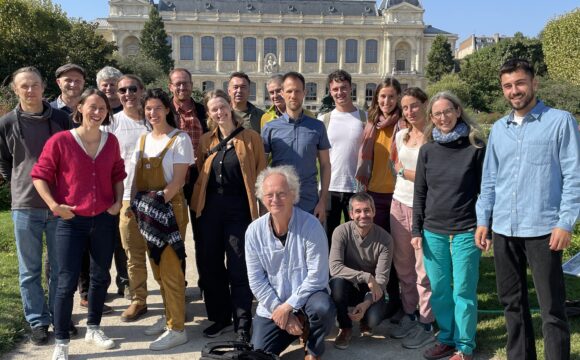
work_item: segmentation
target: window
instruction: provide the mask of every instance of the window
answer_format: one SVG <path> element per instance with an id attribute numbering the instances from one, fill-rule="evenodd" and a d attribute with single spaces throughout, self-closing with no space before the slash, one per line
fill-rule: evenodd
<path id="1" fill-rule="evenodd" d="M 315 39 L 311 39 L 311 38 L 305 40 L 305 62 L 308 63 L 317 63 L 318 61 L 318 41 Z"/>
<path id="2" fill-rule="evenodd" d="M 297 40 L 294 38 L 286 38 L 284 42 L 285 54 L 284 61 L 287 62 L 297 62 Z"/>
<path id="3" fill-rule="evenodd" d="M 254 82 L 250 82 L 250 90 L 249 101 L 256 101 L 256 83 Z"/>
<path id="4" fill-rule="evenodd" d="M 194 37 L 185 35 L 180 37 L 180 60 L 193 60 L 193 38 Z"/>
<path id="5" fill-rule="evenodd" d="M 374 94 L 374 92 L 376 88 L 376 84 L 372 83 L 368 83 L 366 84 L 365 93 L 365 101 L 370 103 Z"/>
<path id="6" fill-rule="evenodd" d="M 337 53 L 338 43 L 336 39 L 327 39 L 325 42 L 325 62 L 328 63 L 337 63 Z"/>
<path id="7" fill-rule="evenodd" d="M 358 61 L 358 41 L 354 39 L 348 39 L 346 40 L 345 61 L 347 63 L 357 63 Z"/>
<path id="8" fill-rule="evenodd" d="M 250 37 L 248 37 L 243 39 L 243 61 L 254 62 L 256 61 L 256 38 Z"/>
<path id="9" fill-rule="evenodd" d="M 270 98 L 269 93 L 267 88 L 267 84 L 265 82 L 264 87 L 264 101 L 266 102 L 270 101 Z"/>
<path id="10" fill-rule="evenodd" d="M 224 37 L 222 40 L 222 60 L 225 61 L 235 61 L 236 52 L 235 47 L 235 39 L 232 37 Z"/>
<path id="11" fill-rule="evenodd" d="M 277 40 L 274 38 L 265 38 L 264 41 L 264 55 L 271 53 L 277 56 L 278 56 L 277 47 Z"/>
<path id="12" fill-rule="evenodd" d="M 396 70 L 399 71 L 405 71 L 406 69 L 406 61 L 404 60 L 396 60 Z"/>
<path id="13" fill-rule="evenodd" d="M 213 81 L 204 81 L 202 84 L 202 91 L 204 92 L 213 90 L 215 85 Z"/>
<path id="14" fill-rule="evenodd" d="M 378 41 L 376 40 L 367 40 L 366 42 L 366 46 L 365 53 L 366 63 L 377 63 L 378 53 Z"/>
<path id="15" fill-rule="evenodd" d="M 308 82 L 310 83 L 306 83 L 306 88 L 305 86 L 306 92 L 305 100 L 308 101 L 317 101 L 317 85 L 316 83 Z"/>
<path id="16" fill-rule="evenodd" d="M 356 83 L 352 83 L 352 88 L 351 97 L 353 102 L 356 102 L 357 100 L 357 85 Z"/>
<path id="17" fill-rule="evenodd" d="M 202 56 L 201 60 L 204 61 L 213 61 L 215 60 L 214 55 L 214 38 L 210 36 L 205 36 L 201 38 Z"/>
<path id="18" fill-rule="evenodd" d="M 224 81 L 222 85 L 222 88 L 227 94 L 228 92 L 229 81 Z"/>
<path id="19" fill-rule="evenodd" d="M 172 46 L 172 38 L 171 36 L 167 36 L 166 39 L 166 44 L 170 46 L 171 48 Z"/>

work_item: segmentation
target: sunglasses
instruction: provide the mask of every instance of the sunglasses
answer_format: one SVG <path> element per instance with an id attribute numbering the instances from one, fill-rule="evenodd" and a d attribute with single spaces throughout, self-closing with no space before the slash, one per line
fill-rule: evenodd
<path id="1" fill-rule="evenodd" d="M 119 94 L 125 94 L 128 92 L 132 93 L 133 94 L 137 92 L 138 88 L 137 86 L 133 85 L 132 86 L 124 87 L 122 87 L 117 90 Z"/>

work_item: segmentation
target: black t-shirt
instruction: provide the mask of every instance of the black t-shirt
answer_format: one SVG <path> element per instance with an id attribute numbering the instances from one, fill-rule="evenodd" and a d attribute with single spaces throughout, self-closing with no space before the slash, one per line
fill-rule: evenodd
<path id="1" fill-rule="evenodd" d="M 233 144 L 229 144 L 221 150 L 217 152 L 212 162 L 212 166 L 208 183 L 208 192 L 230 195 L 246 194 L 245 186 L 239 160 L 235 151 Z"/>

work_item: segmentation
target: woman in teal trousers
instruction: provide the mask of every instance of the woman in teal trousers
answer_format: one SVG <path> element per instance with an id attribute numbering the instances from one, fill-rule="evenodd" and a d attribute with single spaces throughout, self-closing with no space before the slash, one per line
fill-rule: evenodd
<path id="1" fill-rule="evenodd" d="M 431 98 L 427 110 L 430 121 L 425 129 L 425 136 L 428 142 L 420 148 L 415 177 L 413 212 L 412 245 L 417 249 L 423 248 L 425 268 L 431 283 L 432 293 L 430 301 L 440 331 L 435 345 L 424 352 L 426 359 L 438 359 L 450 356 L 452 360 L 473 359 L 477 320 L 477 286 L 479 275 L 479 262 L 481 251 L 474 245 L 474 230 L 476 226 L 475 205 L 479 191 L 485 146 L 474 123 L 465 113 L 458 98 L 449 92 L 441 92 Z"/>

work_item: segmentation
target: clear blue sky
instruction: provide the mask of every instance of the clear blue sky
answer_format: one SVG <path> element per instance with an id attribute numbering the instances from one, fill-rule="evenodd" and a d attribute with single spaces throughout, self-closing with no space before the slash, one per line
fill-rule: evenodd
<path id="1" fill-rule="evenodd" d="M 510 36 L 519 30 L 526 36 L 537 36 L 548 21 L 556 16 L 570 11 L 580 6 L 580 2 L 576 0 L 558 0 L 554 1 L 522 0 L 421 0 L 425 10 L 424 20 L 426 24 L 460 35 L 458 40 L 462 40 L 472 34 L 481 35 L 492 35 L 496 33 Z M 72 0 L 53 0 L 53 2 L 59 4 L 70 17 L 80 17 L 86 20 L 93 20 L 100 17 L 108 17 L 108 0 L 92 0 L 88 1 Z"/>

